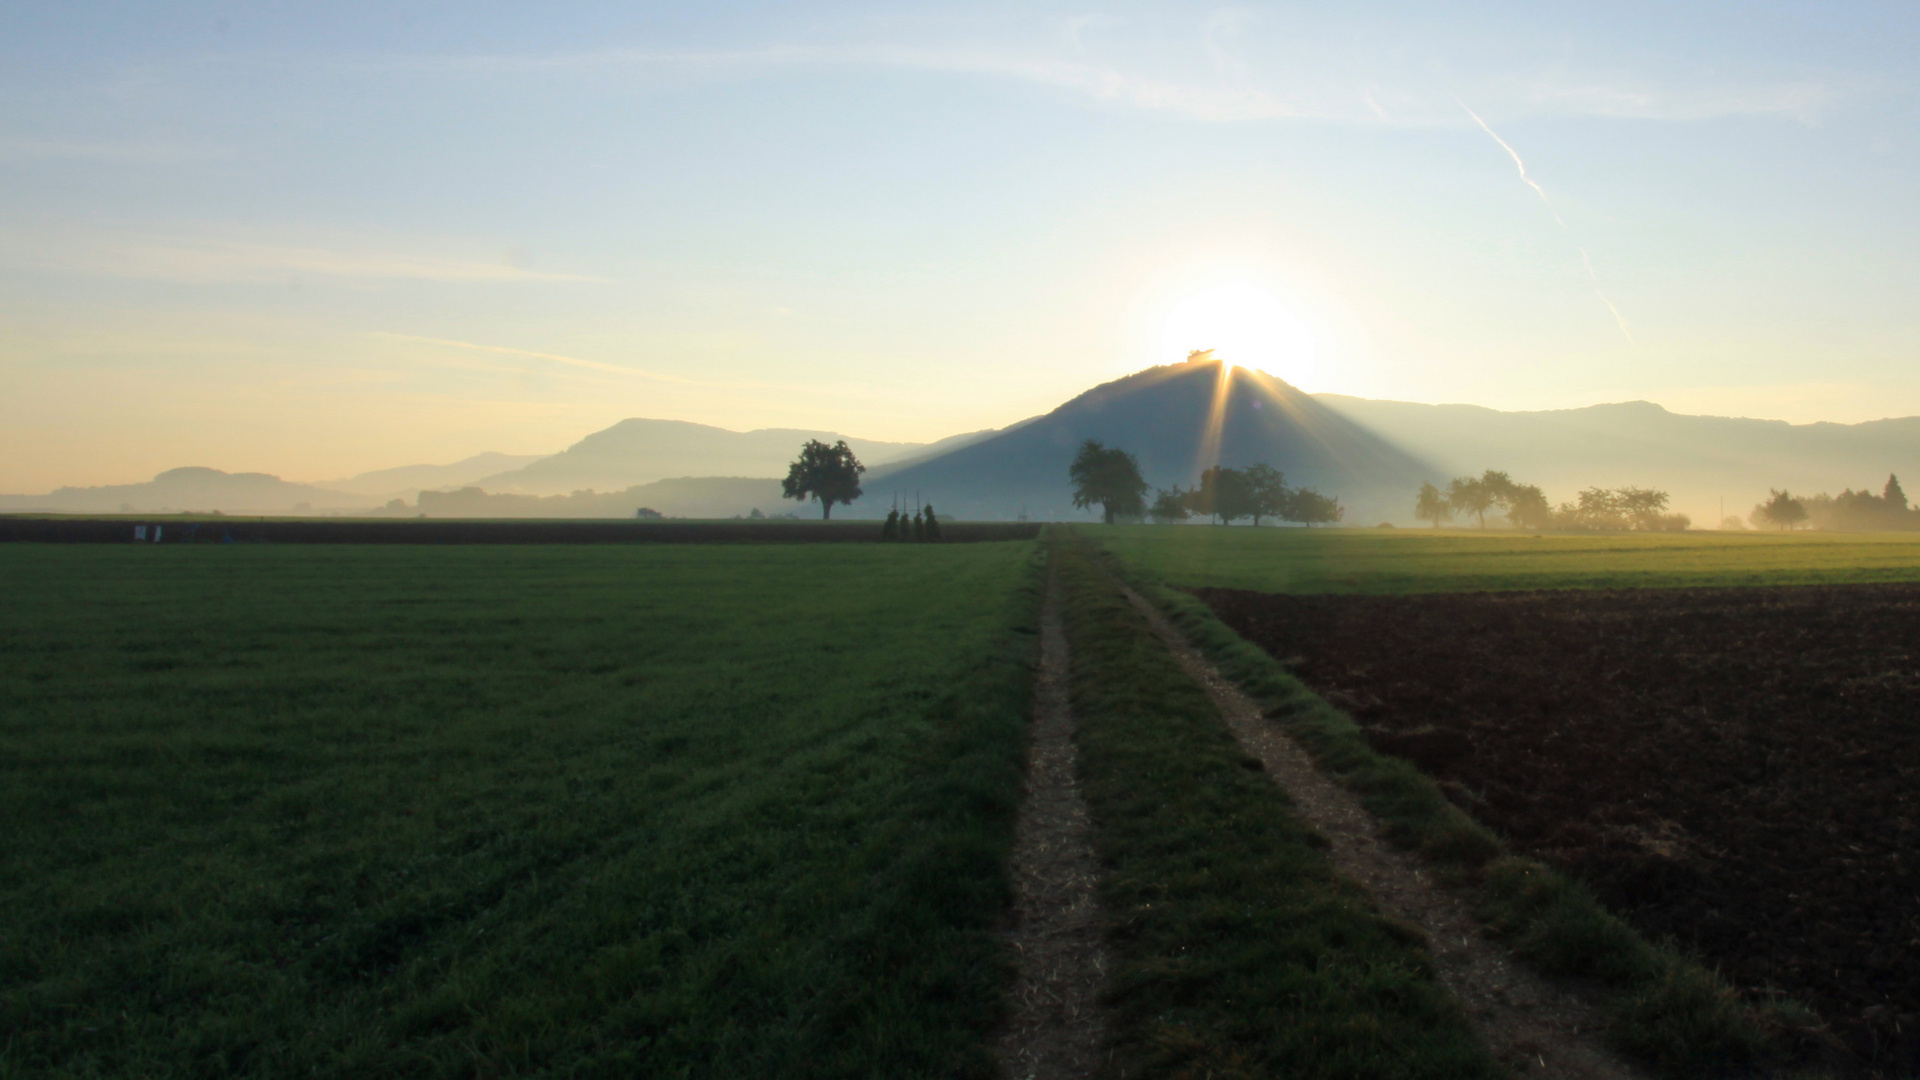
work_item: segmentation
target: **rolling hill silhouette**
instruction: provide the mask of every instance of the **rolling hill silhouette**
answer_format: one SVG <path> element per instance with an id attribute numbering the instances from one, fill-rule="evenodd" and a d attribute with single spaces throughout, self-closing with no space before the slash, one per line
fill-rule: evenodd
<path id="1" fill-rule="evenodd" d="M 883 516 L 897 496 L 912 502 L 916 492 L 943 512 L 963 518 L 1004 518 L 1023 512 L 1035 519 L 1081 519 L 1089 512 L 1072 508 L 1068 465 L 1083 441 L 1091 438 L 1136 454 L 1146 481 L 1155 486 L 1192 485 L 1203 468 L 1215 464 L 1239 467 L 1265 462 L 1282 471 L 1291 485 L 1311 487 L 1342 499 L 1353 522 L 1370 522 L 1381 516 L 1405 517 L 1398 509 L 1423 480 L 1440 478 L 1438 470 L 1290 385 L 1259 371 L 1203 360 L 1149 369 L 1088 390 L 1049 413 L 936 457 L 869 472 L 864 497 L 850 509 L 859 517 Z"/>
<path id="2" fill-rule="evenodd" d="M 740 432 L 683 421 L 631 418 L 587 436 L 565 450 L 522 467 L 469 482 L 491 493 L 550 495 L 585 489 L 616 491 L 669 478 L 694 477 L 783 477 L 804 441 L 815 438 L 830 443 L 844 438 L 862 460 L 871 464 L 891 461 L 932 449 L 925 444 L 867 440 L 830 432 L 793 429 L 762 429 Z"/>
<path id="3" fill-rule="evenodd" d="M 0 511 L 78 513 L 208 511 L 217 510 L 229 513 L 274 513 L 299 507 L 304 511 L 344 510 L 366 506 L 368 499 L 308 485 L 283 481 L 279 477 L 262 473 L 230 473 L 206 467 L 184 467 L 168 470 L 143 483 L 89 487 L 64 487 L 45 495 L 0 495 Z"/>
<path id="4" fill-rule="evenodd" d="M 518 455 L 495 452 L 484 452 L 447 465 L 419 464 L 375 470 L 343 479 L 316 482 L 316 486 L 343 493 L 377 498 L 382 501 L 395 496 L 411 499 L 421 490 L 446 490 L 470 484 L 485 477 L 520 468 L 542 459 L 548 455 Z"/>
<path id="5" fill-rule="evenodd" d="M 1320 402 L 1453 475 L 1476 474 L 1487 468 L 1509 470 L 1517 480 L 1541 485 L 1552 502 L 1570 501 L 1585 486 L 1643 485 L 1671 492 L 1674 509 L 1689 513 L 1699 527 L 1713 527 L 1723 499 L 1726 514 L 1743 516 L 1773 488 L 1788 488 L 1800 496 L 1858 486 L 1878 492 L 1890 472 L 1920 478 L 1920 416 L 1848 424 L 1830 423 L 1791 424 L 1786 421 L 1677 414 L 1649 401 L 1635 401 L 1547 411 L 1504 412 L 1473 405 L 1433 405 L 1329 395 L 1316 395 Z M 1391 517 L 1398 521 L 1408 514 L 1404 507 Z"/>

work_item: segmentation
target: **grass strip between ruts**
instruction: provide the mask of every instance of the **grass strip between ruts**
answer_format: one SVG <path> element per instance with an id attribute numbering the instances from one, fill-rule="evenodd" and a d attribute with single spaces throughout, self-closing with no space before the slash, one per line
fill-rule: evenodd
<path id="1" fill-rule="evenodd" d="M 1409 762 L 1373 751 L 1358 725 L 1286 670 L 1284 666 L 1221 622 L 1204 603 L 1101 547 L 1093 546 L 1100 564 L 1149 600 L 1175 624 L 1189 641 L 1267 710 L 1331 775 L 1359 794 L 1391 842 L 1419 852 L 1475 889 L 1477 913 L 1488 929 L 1545 974 L 1594 980 L 1606 987 L 1611 1041 L 1624 1053 L 1668 1078 L 1767 1073 L 1805 1065 L 1826 1048 L 1816 1017 L 1795 1002 L 1750 1005 L 1717 975 L 1670 946 L 1656 945 L 1604 908 L 1583 885 L 1537 862 L 1511 854 L 1499 838 L 1445 798 L 1434 781 Z"/>
<path id="2" fill-rule="evenodd" d="M 1288 798 L 1237 744 L 1202 688 L 1192 681 L 1078 541 L 1055 544 L 1055 565 L 1065 590 L 1077 738 L 1115 961 L 1107 992 L 1117 1075 L 1456 1078 L 1504 1074 L 1457 1004 L 1436 981 L 1422 932 L 1378 914 L 1361 888 L 1335 874 L 1322 838 L 1293 815 Z"/>

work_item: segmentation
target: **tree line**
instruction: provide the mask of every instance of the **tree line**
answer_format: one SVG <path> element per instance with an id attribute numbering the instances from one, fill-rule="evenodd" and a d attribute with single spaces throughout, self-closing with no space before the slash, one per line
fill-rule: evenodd
<path id="1" fill-rule="evenodd" d="M 1847 531 L 1920 530 L 1920 509 L 1911 508 L 1896 475 L 1890 474 L 1879 496 L 1864 488 L 1858 491 L 1845 488 L 1839 496 L 1823 493 L 1813 496 L 1795 497 L 1785 489 L 1770 489 L 1770 499 L 1754 506 L 1748 520 L 1757 528 L 1793 529 L 1803 527 L 1822 530 Z M 1723 530 L 1744 528 L 1738 517 L 1729 517 L 1722 525 Z"/>
<path id="2" fill-rule="evenodd" d="M 1151 517 L 1155 522 L 1170 523 L 1201 516 L 1223 524 L 1249 518 L 1257 527 L 1266 517 L 1308 525 L 1337 523 L 1345 514 L 1337 499 L 1304 488 L 1289 487 L 1282 472 L 1264 463 L 1241 468 L 1215 466 L 1202 471 L 1193 488 L 1155 489 L 1151 502 L 1146 498 L 1150 487 L 1141 474 L 1135 455 L 1089 438 L 1082 444 L 1069 468 L 1075 508 L 1101 507 L 1105 523 Z"/>
<path id="3" fill-rule="evenodd" d="M 1692 520 L 1686 514 L 1667 512 L 1669 493 L 1654 489 L 1628 486 L 1617 488 L 1590 487 L 1580 492 L 1574 501 L 1552 506 L 1538 485 L 1516 483 L 1507 472 L 1488 469 L 1479 477 L 1455 477 L 1444 491 L 1429 482 L 1423 483 L 1415 499 L 1415 517 L 1436 526 L 1470 514 L 1484 530 L 1487 512 L 1498 509 L 1515 528 L 1584 531 L 1680 531 L 1689 528 Z"/>

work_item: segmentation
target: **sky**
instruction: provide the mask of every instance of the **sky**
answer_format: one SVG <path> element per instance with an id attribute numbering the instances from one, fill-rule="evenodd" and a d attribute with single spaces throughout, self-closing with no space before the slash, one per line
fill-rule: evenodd
<path id="1" fill-rule="evenodd" d="M 1532 410 L 1647 398 L 1680 412 L 1848 422 L 1920 413 L 1920 96 L 1920 9 L 1912 4 L 747 4 L 334 3 L 91 3 L 0 7 L 0 492 L 137 481 L 182 464 L 316 480 L 482 452 L 549 453 L 629 415 L 925 442 L 1042 413 L 1090 386 L 1200 348 L 1252 340 L 1243 358 L 1311 391 Z M 1265 356 L 1235 319 L 1275 330 Z"/>

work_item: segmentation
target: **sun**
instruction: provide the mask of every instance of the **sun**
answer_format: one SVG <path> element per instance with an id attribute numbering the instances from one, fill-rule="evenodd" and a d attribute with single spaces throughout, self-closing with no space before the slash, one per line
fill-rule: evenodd
<path id="1" fill-rule="evenodd" d="M 1162 355 L 1177 361 L 1195 350 L 1212 350 L 1215 357 L 1230 365 L 1257 368 L 1296 385 L 1313 374 L 1319 357 L 1314 333 L 1307 322 L 1254 281 L 1233 281 L 1212 286 L 1181 299 L 1169 310 L 1162 327 Z"/>

